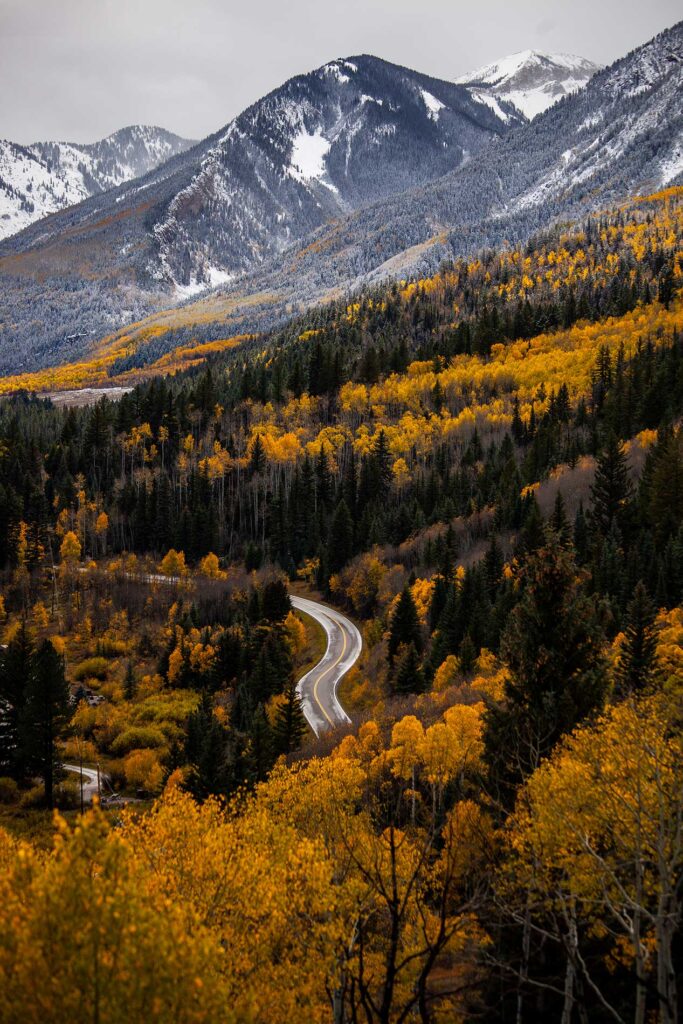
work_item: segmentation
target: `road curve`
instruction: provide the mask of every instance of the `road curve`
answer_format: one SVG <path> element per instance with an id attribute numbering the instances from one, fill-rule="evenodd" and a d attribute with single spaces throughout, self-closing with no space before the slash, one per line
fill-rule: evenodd
<path id="1" fill-rule="evenodd" d="M 69 772 L 74 773 L 80 776 L 81 772 L 83 776 L 83 798 L 85 803 L 90 803 L 94 796 L 98 795 L 106 780 L 106 776 L 100 773 L 98 781 L 98 773 L 97 769 L 90 768 L 83 766 L 82 769 L 79 765 L 67 764 L 63 764 L 63 769 Z"/>
<path id="2" fill-rule="evenodd" d="M 349 723 L 350 719 L 339 702 L 337 691 L 338 683 L 359 658 L 362 647 L 362 638 L 356 626 L 343 614 L 324 604 L 294 595 L 289 595 L 293 607 L 306 613 L 320 623 L 327 635 L 327 649 L 321 661 L 300 679 L 297 688 L 303 707 L 304 714 L 311 728 L 317 736 L 332 728 Z"/>

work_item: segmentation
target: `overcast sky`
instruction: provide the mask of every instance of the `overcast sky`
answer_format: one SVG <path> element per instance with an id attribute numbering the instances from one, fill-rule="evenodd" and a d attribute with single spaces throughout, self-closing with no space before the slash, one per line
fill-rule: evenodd
<path id="1" fill-rule="evenodd" d="M 46 139 L 89 142 L 131 123 L 159 124 L 189 138 L 201 138 L 225 124 L 249 104 L 295 74 L 312 69 L 336 57 L 367 52 L 448 80 L 491 60 L 527 48 L 575 53 L 606 64 L 682 18 L 680 0 L 467 0 L 240 0 L 0 0 L 0 136 L 24 143 Z"/>

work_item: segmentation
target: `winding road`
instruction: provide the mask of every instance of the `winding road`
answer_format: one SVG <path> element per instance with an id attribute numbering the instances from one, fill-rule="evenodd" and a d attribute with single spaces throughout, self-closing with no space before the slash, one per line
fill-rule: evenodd
<path id="1" fill-rule="evenodd" d="M 322 659 L 298 681 L 297 687 L 306 719 L 316 736 L 351 721 L 338 699 L 337 690 L 340 681 L 360 657 L 362 640 L 359 630 L 347 617 L 335 609 L 321 603 L 291 594 L 290 598 L 292 606 L 314 618 L 323 628 L 327 637 L 327 647 Z M 69 772 L 83 775 L 83 801 L 89 804 L 107 780 L 101 772 L 99 784 L 97 769 L 70 764 L 64 764 L 63 768 Z M 157 577 L 167 581 L 169 577 Z"/>
<path id="2" fill-rule="evenodd" d="M 362 647 L 362 638 L 357 628 L 346 616 L 334 609 L 321 603 L 294 595 L 290 595 L 292 607 L 313 617 L 323 628 L 327 636 L 327 649 L 321 661 L 300 679 L 297 689 L 302 702 L 304 714 L 311 728 L 317 736 L 330 729 L 349 723 L 350 719 L 341 705 L 337 695 L 338 684 L 359 658 Z"/>

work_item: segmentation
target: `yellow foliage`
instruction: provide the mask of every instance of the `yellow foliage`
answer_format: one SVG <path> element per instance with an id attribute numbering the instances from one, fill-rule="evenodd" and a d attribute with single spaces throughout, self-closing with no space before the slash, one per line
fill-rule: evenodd
<path id="1" fill-rule="evenodd" d="M 170 549 L 164 557 L 159 565 L 159 572 L 164 575 L 175 578 L 180 578 L 186 576 L 188 572 L 185 560 L 184 552 L 178 552 L 174 549 Z"/>
<path id="2" fill-rule="evenodd" d="M 199 570 L 201 574 L 209 578 L 216 579 L 226 579 L 227 573 L 221 570 L 218 556 L 210 551 L 200 562 Z"/>
<path id="3" fill-rule="evenodd" d="M 70 564 L 76 562 L 81 558 L 81 544 L 76 534 L 72 531 L 67 531 L 64 536 L 60 546 L 60 556 L 63 563 Z"/>
<path id="4" fill-rule="evenodd" d="M 307 638 L 306 629 L 301 619 L 291 610 L 285 620 L 285 629 L 292 654 L 297 657 L 304 651 L 307 643 Z"/>

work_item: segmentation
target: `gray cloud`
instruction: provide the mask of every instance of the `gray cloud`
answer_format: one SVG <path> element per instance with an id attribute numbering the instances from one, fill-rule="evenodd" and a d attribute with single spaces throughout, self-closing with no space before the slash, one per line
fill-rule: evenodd
<path id="1" fill-rule="evenodd" d="M 239 0 L 0 0 L 0 136 L 25 143 L 44 138 L 89 142 L 129 123 L 156 123 L 187 137 L 200 138 L 222 126 L 249 104 L 288 78 L 336 57 L 367 52 L 448 80 L 510 52 L 533 47 L 577 53 L 606 64 L 681 18 L 680 0 L 653 0 L 645 6 L 640 0 L 517 0 L 488 0 L 482 5 L 460 0 L 297 0 Z"/>

